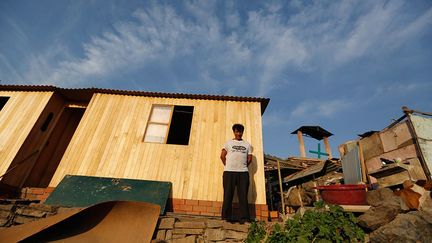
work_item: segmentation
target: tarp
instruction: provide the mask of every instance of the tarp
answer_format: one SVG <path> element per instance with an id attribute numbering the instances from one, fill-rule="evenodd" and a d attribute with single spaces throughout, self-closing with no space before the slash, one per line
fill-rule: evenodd
<path id="1" fill-rule="evenodd" d="M 46 200 L 45 204 L 58 206 L 71 207 L 86 207 L 98 203 L 106 201 L 139 201 L 157 204 L 161 207 L 161 214 L 164 214 L 166 204 L 173 183 L 169 182 L 130 179 L 87 176 L 70 175 L 66 175 L 55 189 Z"/>
<path id="2" fill-rule="evenodd" d="M 150 242 L 159 217 L 160 209 L 158 205 L 142 202 L 110 201 L 91 206 L 86 208 L 76 209 L 36 221 L 13 227 L 0 230 L 0 241 L 5 243 L 22 241 L 27 242 L 114 242 Z"/>

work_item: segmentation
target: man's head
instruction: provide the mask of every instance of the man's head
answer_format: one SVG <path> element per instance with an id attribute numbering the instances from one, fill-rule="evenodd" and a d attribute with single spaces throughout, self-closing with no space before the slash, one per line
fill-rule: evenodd
<path id="1" fill-rule="evenodd" d="M 244 130 L 244 126 L 241 124 L 234 124 L 232 127 L 233 132 L 236 140 L 242 140 L 242 138 Z"/>

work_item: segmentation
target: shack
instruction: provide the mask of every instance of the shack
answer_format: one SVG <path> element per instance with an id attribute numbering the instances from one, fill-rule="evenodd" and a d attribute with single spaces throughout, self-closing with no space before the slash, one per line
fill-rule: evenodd
<path id="1" fill-rule="evenodd" d="M 65 175 L 77 175 L 163 181 L 172 182 L 171 204 L 173 212 L 219 216 L 223 197 L 222 178 L 223 166 L 219 158 L 222 145 L 228 139 L 232 138 L 231 127 L 233 123 L 241 123 L 245 125 L 244 138 L 253 145 L 253 161 L 250 171 L 249 201 L 257 217 L 267 216 L 262 139 L 262 116 L 270 100 L 266 98 L 132 91 L 93 88 L 77 89 L 70 89 L 48 86 L 0 85 L 0 171 L 2 192 L 35 188 L 47 189 L 45 195 L 59 184 Z"/>

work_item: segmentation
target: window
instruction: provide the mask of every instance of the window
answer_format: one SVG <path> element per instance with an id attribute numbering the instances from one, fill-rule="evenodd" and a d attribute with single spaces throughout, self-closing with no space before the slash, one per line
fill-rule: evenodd
<path id="1" fill-rule="evenodd" d="M 43 131 L 43 132 L 47 130 L 48 127 L 53 118 L 54 114 L 51 112 L 50 112 L 45 121 L 41 127 L 41 131 Z"/>
<path id="2" fill-rule="evenodd" d="M 0 110 L 2 110 L 2 109 L 5 105 L 9 99 L 11 97 L 5 97 L 1 96 L 0 99 Z"/>
<path id="3" fill-rule="evenodd" d="M 189 140 L 194 106 L 180 106 L 158 105 L 153 105 L 150 117 L 144 138 L 144 142 L 163 143 L 170 144 L 189 145 Z"/>

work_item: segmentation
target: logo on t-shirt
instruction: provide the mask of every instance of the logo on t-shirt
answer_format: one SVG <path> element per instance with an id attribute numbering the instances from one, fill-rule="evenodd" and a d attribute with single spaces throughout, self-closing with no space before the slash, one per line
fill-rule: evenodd
<path id="1" fill-rule="evenodd" d="M 247 148 L 243 146 L 239 145 L 236 145 L 232 146 L 232 148 L 234 151 L 232 152 L 238 152 L 245 153 Z"/>

